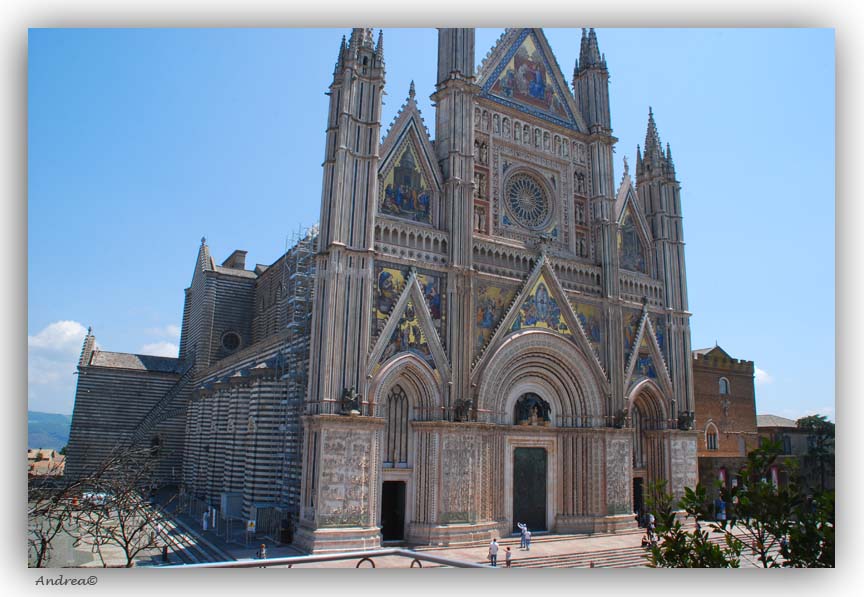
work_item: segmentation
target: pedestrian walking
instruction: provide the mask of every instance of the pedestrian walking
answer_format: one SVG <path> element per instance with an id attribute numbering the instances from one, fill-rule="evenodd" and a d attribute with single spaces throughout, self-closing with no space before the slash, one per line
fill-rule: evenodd
<path id="1" fill-rule="evenodd" d="M 261 559 L 267 559 L 266 546 L 265 544 L 261 544 L 257 553 L 256 554 L 256 558 Z"/>
<path id="2" fill-rule="evenodd" d="M 525 534 L 525 539 L 526 551 L 530 551 L 531 533 L 526 527 Z"/>
<path id="3" fill-rule="evenodd" d="M 497 567 L 497 555 L 499 547 L 497 542 L 497 538 L 493 538 L 489 546 L 489 551 L 488 555 L 492 567 Z"/>
<path id="4" fill-rule="evenodd" d="M 526 539 L 527 525 L 521 522 L 517 522 L 517 526 L 520 530 L 520 549 L 526 549 Z"/>
<path id="5" fill-rule="evenodd" d="M 505 567 L 509 568 L 511 567 L 512 553 L 509 546 L 505 548 Z"/>

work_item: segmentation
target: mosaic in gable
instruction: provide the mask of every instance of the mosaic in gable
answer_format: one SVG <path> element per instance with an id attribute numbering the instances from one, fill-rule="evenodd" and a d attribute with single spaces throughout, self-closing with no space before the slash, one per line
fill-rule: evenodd
<path id="1" fill-rule="evenodd" d="M 641 312 L 637 311 L 625 310 L 622 312 L 624 327 L 623 332 L 625 359 L 625 363 L 629 361 L 630 356 L 633 350 L 641 319 Z"/>
<path id="2" fill-rule="evenodd" d="M 410 273 L 406 270 L 380 263 L 375 266 L 375 291 L 373 309 L 373 326 L 374 337 L 380 335 L 392 311 L 403 292 Z M 434 325 L 440 337 L 442 328 L 443 297 L 440 277 L 425 273 L 418 272 L 417 277 L 429 310 Z"/>
<path id="3" fill-rule="evenodd" d="M 429 183 L 418 165 L 419 161 L 410 142 L 404 144 L 395 166 L 388 171 L 383 181 L 383 195 L 380 206 L 379 212 L 385 214 L 429 224 L 431 223 L 431 203 L 432 191 Z"/>
<path id="4" fill-rule="evenodd" d="M 549 63 L 538 48 L 534 33 L 526 30 L 517 42 L 518 46 L 514 53 L 512 49 L 505 66 L 496 69 L 494 81 L 489 89 L 489 93 L 496 97 L 525 106 L 546 114 L 569 123 L 572 119 L 564 101 L 557 90 Z"/>
<path id="5" fill-rule="evenodd" d="M 511 331 L 517 331 L 524 328 L 542 328 L 551 330 L 564 335 L 573 335 L 565 320 L 557 301 L 552 295 L 545 279 L 541 276 L 535 283 L 528 296 L 519 308 L 516 318 L 511 327 Z"/>
<path id="6" fill-rule="evenodd" d="M 604 321 L 602 309 L 594 305 L 579 303 L 572 304 L 575 313 L 595 353 L 605 367 L 605 361 L 603 348 L 604 344 Z"/>
<path id="7" fill-rule="evenodd" d="M 643 273 L 647 273 L 647 262 L 645 250 L 636 228 L 636 224 L 631 209 L 628 208 L 622 221 L 618 233 L 618 246 L 620 267 L 626 270 L 635 271 Z"/>
<path id="8" fill-rule="evenodd" d="M 385 362 L 394 355 L 404 352 L 409 352 L 415 354 L 429 364 L 434 370 L 436 366 L 432 354 L 415 309 L 413 302 L 409 299 L 398 323 L 394 329 L 389 341 L 380 358 L 380 362 Z"/>
<path id="9" fill-rule="evenodd" d="M 512 302 L 517 292 L 517 288 L 506 288 L 480 283 L 477 288 L 475 297 L 476 315 L 475 353 L 477 353 L 490 341 L 496 327 L 500 321 L 506 314 L 506 310 Z"/>

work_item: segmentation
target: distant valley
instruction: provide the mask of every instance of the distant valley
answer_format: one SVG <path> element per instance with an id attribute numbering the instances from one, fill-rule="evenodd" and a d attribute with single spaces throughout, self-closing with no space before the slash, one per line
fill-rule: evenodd
<path id="1" fill-rule="evenodd" d="M 71 422 L 71 415 L 66 415 L 33 411 L 28 411 L 28 448 L 43 448 L 60 450 L 68 444 Z"/>

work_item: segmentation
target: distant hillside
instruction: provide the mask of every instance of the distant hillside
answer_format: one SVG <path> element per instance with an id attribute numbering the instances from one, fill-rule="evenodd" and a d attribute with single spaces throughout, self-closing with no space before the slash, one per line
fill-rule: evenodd
<path id="1" fill-rule="evenodd" d="M 62 449 L 68 442 L 72 416 L 59 414 L 28 411 L 28 448 L 35 448 Z"/>

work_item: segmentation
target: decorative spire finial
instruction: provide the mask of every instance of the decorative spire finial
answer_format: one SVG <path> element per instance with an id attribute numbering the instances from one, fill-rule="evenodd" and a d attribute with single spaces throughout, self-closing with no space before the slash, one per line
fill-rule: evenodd
<path id="1" fill-rule="evenodd" d="M 416 91 L 415 90 L 415 84 L 413 80 L 411 80 L 409 90 L 409 99 L 414 100 Z"/>
<path id="2" fill-rule="evenodd" d="M 201 244 L 202 246 L 206 244 L 206 237 L 204 236 L 202 236 L 201 240 Z"/>
<path id="3" fill-rule="evenodd" d="M 623 158 L 624 170 L 624 174 L 627 175 L 629 174 L 629 166 L 627 157 L 626 154 Z"/>

